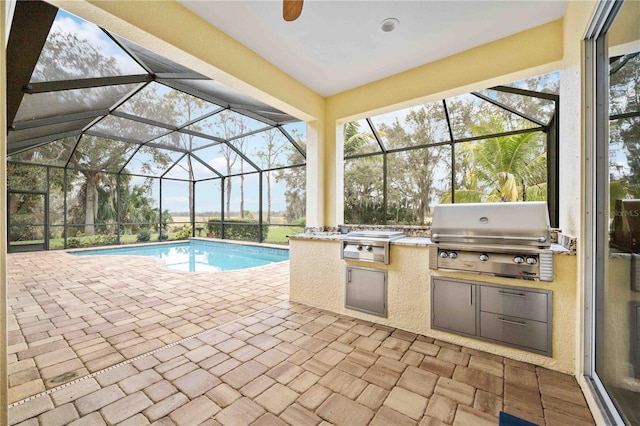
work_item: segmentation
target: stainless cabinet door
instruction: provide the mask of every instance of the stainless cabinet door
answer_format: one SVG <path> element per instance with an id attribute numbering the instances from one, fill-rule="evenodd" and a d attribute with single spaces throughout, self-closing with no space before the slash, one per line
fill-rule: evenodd
<path id="1" fill-rule="evenodd" d="M 386 316 L 386 271 L 366 268 L 346 267 L 345 302 L 345 307 L 380 316 Z"/>
<path id="2" fill-rule="evenodd" d="M 432 282 L 432 328 L 442 329 L 476 336 L 476 285 L 460 281 L 441 280 L 434 278 Z"/>

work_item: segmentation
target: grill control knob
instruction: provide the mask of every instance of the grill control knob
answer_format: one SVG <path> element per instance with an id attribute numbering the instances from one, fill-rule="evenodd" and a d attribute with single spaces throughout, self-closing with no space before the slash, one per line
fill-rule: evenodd
<path id="1" fill-rule="evenodd" d="M 526 263 L 530 265 L 534 265 L 537 264 L 537 259 L 534 257 L 527 257 L 526 259 Z"/>
<path id="2" fill-rule="evenodd" d="M 372 248 L 373 249 L 371 245 L 370 245 L 366 247 L 366 250 L 370 252 L 371 250 L 372 252 Z"/>
<path id="3" fill-rule="evenodd" d="M 439 256 L 441 258 L 448 258 L 449 256 L 448 252 L 444 251 L 440 251 Z"/>
<path id="4" fill-rule="evenodd" d="M 453 252 L 449 252 L 449 258 L 454 259 L 458 258 L 457 257 L 457 253 L 452 251 Z"/>
<path id="5" fill-rule="evenodd" d="M 479 255 L 479 260 L 484 261 L 488 261 L 489 259 L 489 255 L 485 253 L 483 253 Z"/>
<path id="6" fill-rule="evenodd" d="M 518 264 L 522 264 L 526 261 L 525 260 L 522 256 L 515 256 L 513 259 L 514 263 Z"/>
<path id="7" fill-rule="evenodd" d="M 360 251 L 364 248 L 363 247 L 362 245 L 357 245 L 356 249 Z"/>

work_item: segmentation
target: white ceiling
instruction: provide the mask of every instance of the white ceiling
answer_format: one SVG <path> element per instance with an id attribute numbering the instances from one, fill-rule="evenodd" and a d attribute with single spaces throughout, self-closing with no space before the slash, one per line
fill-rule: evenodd
<path id="1" fill-rule="evenodd" d="M 323 96 L 329 96 L 454 54 L 560 18 L 564 15 L 567 0 L 500 0 L 450 1 L 434 0 L 392 1 L 376 0 L 354 1 L 305 0 L 301 16 L 295 22 L 285 22 L 282 17 L 282 4 L 280 0 L 251 1 L 247 0 L 180 0 L 184 5 L 282 70 Z M 380 30 L 380 22 L 389 17 L 397 18 L 401 23 L 394 32 L 386 33 Z"/>

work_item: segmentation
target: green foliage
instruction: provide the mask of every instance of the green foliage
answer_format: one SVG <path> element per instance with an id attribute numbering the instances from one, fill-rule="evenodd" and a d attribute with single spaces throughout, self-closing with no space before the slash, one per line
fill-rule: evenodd
<path id="1" fill-rule="evenodd" d="M 540 131 L 506 136 L 489 138 L 476 142 L 469 142 L 461 144 L 459 149 L 460 167 L 465 177 L 458 187 L 463 191 L 456 191 L 456 203 L 459 192 L 461 197 L 478 198 L 484 202 L 535 201 L 546 200 L 546 182 L 547 178 L 546 159 L 546 144 Z M 473 132 L 478 135 L 499 133 L 504 131 L 504 126 L 500 117 L 492 117 L 482 125 L 473 127 Z"/>
<path id="2" fill-rule="evenodd" d="M 180 231 L 176 232 L 175 237 L 175 239 L 179 240 L 184 239 L 188 239 L 192 234 L 192 226 L 189 226 L 184 228 Z"/>
<path id="3" fill-rule="evenodd" d="M 227 219 L 226 218 L 224 228 L 224 238 L 227 239 L 242 241 L 252 241 L 259 242 L 259 229 L 257 220 Z M 219 219 L 209 219 L 207 227 L 208 232 L 212 233 L 215 238 L 222 238 L 222 226 Z M 267 239 L 269 231 L 269 225 L 263 223 L 262 228 L 263 240 Z"/>
<path id="4" fill-rule="evenodd" d="M 145 242 L 150 240 L 151 236 L 150 232 L 147 230 L 143 229 L 138 232 L 137 239 L 138 242 Z"/>
<path id="5" fill-rule="evenodd" d="M 98 235 L 86 236 L 82 234 L 78 234 L 77 236 L 68 238 L 67 241 L 67 248 L 73 248 L 88 247 L 106 245 L 113 245 L 117 244 L 117 236 L 108 234 L 109 235 L 104 235 L 100 234 Z"/>
<path id="6" fill-rule="evenodd" d="M 80 238 L 74 237 L 72 237 L 67 239 L 67 247 L 72 248 L 79 248 L 83 246 L 81 241 Z"/>
<path id="7" fill-rule="evenodd" d="M 164 241 L 169 239 L 169 235 L 167 233 L 166 233 L 159 234 L 159 238 L 158 236 L 159 241 Z"/>

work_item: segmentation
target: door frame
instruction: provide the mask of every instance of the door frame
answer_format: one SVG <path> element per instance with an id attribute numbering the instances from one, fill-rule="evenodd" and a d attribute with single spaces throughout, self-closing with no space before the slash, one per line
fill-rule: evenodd
<path id="1" fill-rule="evenodd" d="M 14 252 L 19 252 L 45 250 L 49 250 L 49 192 L 43 191 L 7 190 L 7 250 L 9 253 Z M 44 223 L 27 224 L 34 226 L 42 226 L 44 229 L 43 233 L 44 237 L 44 243 L 38 244 L 12 245 L 10 241 L 11 217 L 10 211 L 11 207 L 11 196 L 16 194 L 39 195 L 43 197 L 44 203 Z"/>

